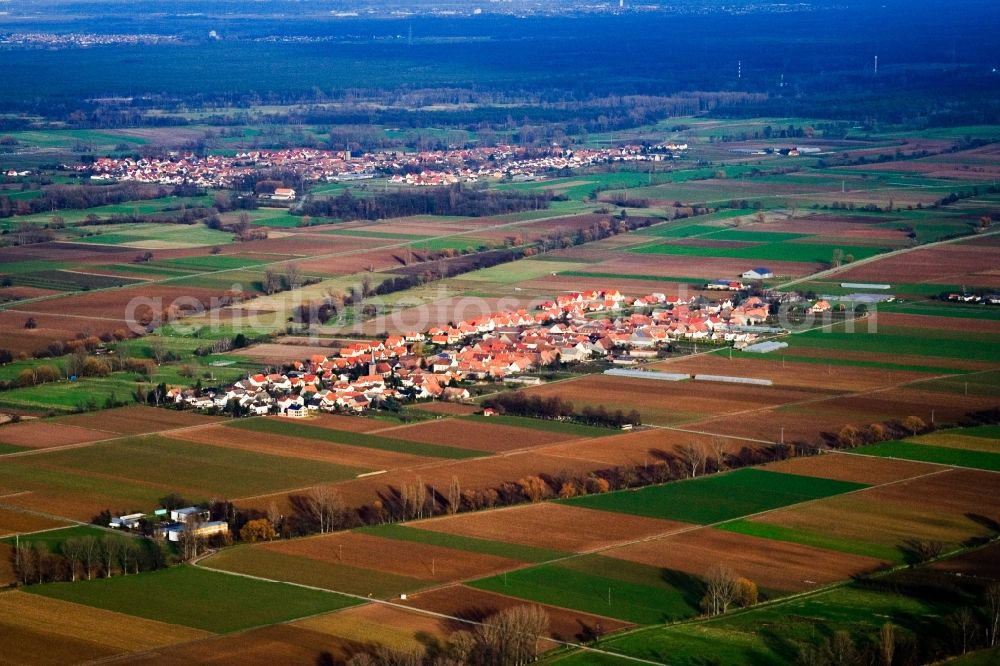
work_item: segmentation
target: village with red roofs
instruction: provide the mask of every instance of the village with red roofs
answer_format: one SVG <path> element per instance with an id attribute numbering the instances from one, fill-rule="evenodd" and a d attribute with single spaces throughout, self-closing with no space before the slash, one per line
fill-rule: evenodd
<path id="1" fill-rule="evenodd" d="M 769 329 L 763 326 L 769 315 L 770 302 L 754 295 L 736 306 L 731 299 L 710 301 L 700 296 L 689 299 L 657 293 L 631 298 L 614 289 L 564 293 L 531 312 L 525 309 L 498 312 L 444 326 L 389 336 L 382 340 L 349 342 L 329 355 L 315 354 L 306 360 L 290 358 L 280 371 L 253 374 L 218 392 L 175 388 L 168 390 L 167 401 L 197 409 L 234 409 L 257 415 L 276 413 L 294 418 L 316 411 L 358 413 L 390 401 L 439 400 L 461 401 L 470 399 L 467 382 L 513 380 L 526 373 L 561 364 L 572 364 L 601 359 L 617 366 L 632 366 L 662 357 L 672 342 L 684 340 L 726 343 L 742 350 Z"/>

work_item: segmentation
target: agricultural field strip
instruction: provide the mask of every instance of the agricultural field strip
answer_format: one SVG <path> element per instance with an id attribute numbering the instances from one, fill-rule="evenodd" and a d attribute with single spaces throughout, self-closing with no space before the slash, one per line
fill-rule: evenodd
<path id="1" fill-rule="evenodd" d="M 922 459 L 894 457 L 895 456 L 876 456 L 872 454 L 868 454 L 845 450 L 833 449 L 832 452 L 837 454 L 865 458 L 879 458 L 887 460 L 891 460 L 907 462 L 918 462 L 922 464 L 946 468 L 942 471 L 953 469 L 972 471 L 980 473 L 995 474 L 1000 474 L 1000 471 L 982 467 L 970 467 L 957 464 L 951 464 L 938 462 Z"/>
<path id="2" fill-rule="evenodd" d="M 383 250 L 403 248 L 411 245 L 413 241 L 404 241 L 397 243 L 390 243 L 370 248 L 365 248 L 300 257 L 312 261 L 316 261 L 363 254 L 377 250 Z M 142 283 L 145 286 L 156 284 L 200 278 L 245 270 L 246 267 L 204 271 L 184 275 L 166 276 L 156 279 L 152 279 Z M 489 227 L 490 231 L 533 224 L 542 220 L 547 220 L 570 217 L 574 217 L 578 213 L 570 213 L 543 218 L 505 223 Z M 68 296 L 63 292 L 16 301 L 8 304 L 0 304 L 0 311 L 8 310 L 14 305 L 22 305 Z M 292 262 L 298 259 L 283 259 L 254 265 L 253 269 L 262 269 Z M 425 239 L 425 241 L 445 240 L 475 232 L 471 231 L 464 231 L 455 233 L 436 236 Z M 85 292 L 89 294 L 107 291 L 120 290 L 119 286 L 91 289 Z M 389 272 L 385 269 L 377 272 Z M 482 234 L 482 229 L 476 231 Z M 26 310 L 16 310 L 21 312 Z"/>
<path id="3" fill-rule="evenodd" d="M 128 439 L 141 436 L 162 435 L 172 435 L 191 430 L 195 430 L 220 424 L 217 420 L 193 425 L 189 425 L 133 435 L 118 434 L 112 437 L 102 439 L 45 448 L 28 449 L 5 454 L 9 458 L 44 454 L 46 453 L 66 450 L 87 447 L 96 444 L 105 443 L 121 439 Z"/>
<path id="4" fill-rule="evenodd" d="M 695 525 L 608 546 L 603 546 L 571 554 L 544 562 L 546 566 L 627 547 L 633 545 L 662 539 L 703 529 L 715 528 L 734 520 L 748 520 L 792 507 L 800 507 L 823 501 L 830 497 L 821 497 L 724 520 L 709 524 Z M 207 554 L 190 563 L 194 566 L 215 572 L 269 582 L 276 582 L 312 590 L 341 595 L 400 610 L 475 626 L 483 623 L 434 611 L 407 606 L 390 601 L 281 580 L 201 566 L 200 561 L 211 554 Z M 838 497 L 855 494 L 949 472 L 952 468 L 944 468 L 909 477 L 863 487 L 833 496 Z M 607 651 L 567 641 L 553 640 L 564 647 L 573 647 L 613 657 L 618 657 L 639 663 L 655 664 L 662 666 L 660 663 Z M 776 599 L 773 603 L 782 602 L 801 596 L 814 594 L 844 584 L 838 582 L 805 592 Z M 425 588 L 420 591 L 425 592 L 453 587 L 480 578 L 474 577 L 463 581 L 455 581 Z M 508 571 L 535 568 L 539 563 L 528 563 Z M 518 506 L 496 509 L 492 511 L 514 510 Z"/>
<path id="5" fill-rule="evenodd" d="M 858 266 L 898 256 L 915 251 L 966 241 L 971 237 L 967 235 L 955 238 L 942 240 L 904 248 L 882 253 L 811 274 L 774 285 L 773 290 L 783 290 L 801 283 L 825 278 Z M 1000 234 L 1000 229 L 980 234 L 976 237 L 985 237 Z"/>
<path id="6" fill-rule="evenodd" d="M 208 555 L 188 563 L 192 566 L 212 572 L 266 582 L 279 583 L 305 589 L 343 596 L 365 602 L 384 606 L 397 610 L 410 613 L 418 614 L 471 626 L 484 626 L 483 622 L 478 621 L 429 610 L 404 605 L 392 601 L 372 598 L 367 596 L 335 591 L 325 588 L 264 577 L 201 566 L 199 561 Z M 656 666 L 663 666 L 660 662 L 651 661 L 636 657 L 623 656 L 596 648 L 550 637 L 546 640 L 565 647 L 577 648 L 611 657 L 618 657 L 638 663 L 649 664 Z M 425 591 L 453 586 L 449 584 L 426 589 Z M 298 621 L 305 618 L 298 618 L 294 621 Z"/>

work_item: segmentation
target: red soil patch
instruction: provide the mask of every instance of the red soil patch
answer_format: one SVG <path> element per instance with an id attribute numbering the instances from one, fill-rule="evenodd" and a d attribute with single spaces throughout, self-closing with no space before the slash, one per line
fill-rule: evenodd
<path id="1" fill-rule="evenodd" d="M 417 543 L 406 543 L 404 547 L 397 541 L 355 532 L 342 532 L 324 536 L 269 543 L 259 547 L 276 552 L 334 565 L 343 565 L 430 581 L 455 581 L 488 575 L 520 566 L 521 562 L 505 558 Z"/>
<path id="2" fill-rule="evenodd" d="M 965 284 L 969 286 L 1000 287 L 1000 271 L 997 266 L 996 248 L 979 241 L 987 239 L 973 238 L 960 242 L 920 249 L 858 266 L 838 274 L 838 280 L 854 282 L 901 283 Z"/>
<path id="3" fill-rule="evenodd" d="M 411 455 L 358 447 L 269 434 L 258 438 L 247 437 L 247 433 L 221 425 L 188 430 L 170 437 L 182 440 L 273 455 L 307 459 L 366 469 L 392 469 L 417 465 L 430 459 Z"/>
<path id="4" fill-rule="evenodd" d="M 844 425 L 850 424 L 858 426 L 904 418 L 913 415 L 930 422 L 932 409 L 938 424 L 961 421 L 968 412 L 996 407 L 996 398 L 919 390 L 915 388 L 896 388 L 858 395 L 841 396 L 803 405 L 793 405 L 770 410 L 762 410 L 749 415 L 726 416 L 705 420 L 689 426 L 693 429 L 777 441 L 783 426 L 786 441 L 819 442 L 823 433 L 837 434 Z"/>
<path id="5" fill-rule="evenodd" d="M 966 576 L 996 581 L 1000 581 L 1000 545 L 993 544 L 960 555 L 949 559 L 931 564 L 930 568 Z"/>
<path id="6" fill-rule="evenodd" d="M 13 566 L 13 555 L 14 549 L 10 546 L 0 543 L 0 587 L 4 587 L 14 584 L 17 580 L 16 573 Z"/>
<path id="7" fill-rule="evenodd" d="M 897 484 L 875 488 L 865 492 L 865 496 L 876 502 L 897 502 L 911 506 L 920 507 L 930 511 L 938 511 L 964 515 L 972 513 L 988 516 L 994 516 L 1000 513 L 1000 475 L 984 471 L 956 469 L 942 473 L 905 481 Z"/>
<path id="8" fill-rule="evenodd" d="M 458 416 L 474 414 L 482 410 L 478 406 L 452 402 L 436 401 L 417 405 L 415 408 L 420 411 L 446 415 L 454 415 Z"/>
<path id="9" fill-rule="evenodd" d="M 795 389 L 776 386 L 755 386 L 751 389 L 744 385 L 715 382 L 685 381 L 673 382 L 602 375 L 590 375 L 583 378 L 526 390 L 532 395 L 547 396 L 559 396 L 573 403 L 578 409 L 586 405 L 603 405 L 609 409 L 638 410 L 645 423 L 671 425 L 700 420 L 709 415 L 718 415 L 768 407 L 822 397 L 830 393 L 821 388 L 809 389 Z"/>
<path id="10" fill-rule="evenodd" d="M 939 469 L 934 466 L 918 462 L 866 456 L 831 453 L 814 456 L 795 458 L 770 465 L 766 469 L 773 471 L 827 479 L 847 481 L 872 485 L 876 485 L 915 477 Z"/>
<path id="11" fill-rule="evenodd" d="M 449 632 L 451 621 L 417 611 L 376 603 L 371 603 L 295 622 L 294 626 L 328 634 L 352 641 L 367 642 L 376 637 L 380 644 L 399 649 L 422 649 L 424 644 L 418 640 L 418 636 L 445 639 Z"/>
<path id="12" fill-rule="evenodd" d="M 493 488 L 507 481 L 516 481 L 530 475 L 541 475 L 554 476 L 564 471 L 573 474 L 585 474 L 595 470 L 594 462 L 547 455 L 542 449 L 521 452 L 514 452 L 500 456 L 463 460 L 443 460 L 439 462 L 430 462 L 411 469 L 390 470 L 389 473 L 337 483 L 336 487 L 347 504 L 353 506 L 370 503 L 382 496 L 393 496 L 403 484 L 412 484 L 418 480 L 436 489 L 446 489 L 454 478 L 458 479 L 463 490 Z M 271 502 L 277 502 L 280 506 L 287 503 L 287 495 L 279 493 L 241 499 L 241 505 L 266 510 Z"/>
<path id="13" fill-rule="evenodd" d="M 292 361 L 309 359 L 312 355 L 332 356 L 337 354 L 337 350 L 329 346 L 270 343 L 264 343 L 233 351 L 232 354 L 249 358 L 260 361 L 262 365 L 282 365 Z"/>
<path id="14" fill-rule="evenodd" d="M 122 435 L 133 435 L 153 433 L 176 429 L 210 424 L 221 420 L 221 417 L 206 416 L 188 411 L 180 411 L 142 406 L 137 406 L 104 410 L 99 413 L 69 416 L 60 419 L 58 423 L 86 427 L 98 427 Z"/>
<path id="15" fill-rule="evenodd" d="M 584 552 L 683 529 L 690 526 L 677 522 L 601 511 L 547 502 L 512 507 L 494 511 L 460 514 L 455 516 L 427 520 L 414 523 L 414 527 L 441 532 L 575 552 Z"/>
<path id="16" fill-rule="evenodd" d="M 668 458 L 681 446 L 692 443 L 703 446 L 714 459 L 713 440 L 719 439 L 724 452 L 731 455 L 737 453 L 746 447 L 755 448 L 755 443 L 728 438 L 720 438 L 683 431 L 654 428 L 608 437 L 579 440 L 547 447 L 544 453 L 554 456 L 564 455 L 570 458 L 592 461 L 595 466 L 606 467 L 634 465 L 650 465 L 659 464 Z"/>
<path id="17" fill-rule="evenodd" d="M 780 352 L 767 355 L 735 354 L 732 359 L 714 354 L 672 359 L 655 364 L 655 368 L 662 371 L 695 374 L 708 374 L 769 379 L 776 385 L 802 388 L 853 391 L 874 389 L 888 384 L 888 376 L 884 370 L 838 365 L 824 366 L 820 364 L 807 364 L 781 361 Z M 893 372 L 892 377 L 895 382 L 930 376 L 922 373 Z M 800 354 L 796 348 L 794 354 Z"/>
<path id="18" fill-rule="evenodd" d="M 8 509 L 0 508 L 0 536 L 10 534 L 31 532 L 67 526 L 68 522 L 28 513 Z"/>
<path id="19" fill-rule="evenodd" d="M 452 419 L 442 419 L 380 432 L 384 436 L 425 443 L 446 445 L 487 452 L 500 452 L 535 447 L 575 438 L 574 435 L 475 421 Z"/>
<path id="20" fill-rule="evenodd" d="M 276 624 L 232 635 L 192 642 L 142 654 L 141 663 L 162 666 L 186 666 L 191 664 L 214 665 L 222 666 L 235 663 L 264 666 L 295 663 L 302 664 L 326 663 L 329 658 L 333 664 L 345 661 L 365 647 L 327 634 L 287 624 Z"/>
<path id="21" fill-rule="evenodd" d="M 385 422 L 377 419 L 357 416 L 349 416 L 324 413 L 321 413 L 316 415 L 308 420 L 308 425 L 313 426 L 317 426 L 337 430 L 360 433 L 377 431 L 392 427 Z"/>
<path id="22" fill-rule="evenodd" d="M 874 354 L 870 352 L 854 352 L 850 351 L 803 347 L 794 347 L 763 356 L 762 359 L 773 359 L 773 363 L 780 366 L 782 356 L 787 353 L 789 357 L 798 356 L 809 358 L 843 360 L 888 362 L 904 365 L 927 366 L 933 368 L 940 367 L 943 373 L 949 374 L 955 369 L 977 370 L 994 367 L 994 364 L 981 361 L 951 358 L 941 358 L 919 355 L 893 354 Z M 840 367 L 836 364 L 824 365 L 820 363 L 809 363 L 805 366 L 789 359 L 786 364 L 790 368 L 806 368 L 800 372 L 820 377 L 830 377 L 834 381 L 845 373 L 857 372 L 863 377 L 872 370 L 856 367 Z M 886 379 L 907 377 L 907 372 L 895 370 L 877 370 L 885 375 Z M 915 378 L 920 373 L 913 373 Z M 765 360 L 757 361 L 766 364 Z"/>
<path id="23" fill-rule="evenodd" d="M 899 326 L 963 332 L 978 332 L 1000 334 L 1000 323 L 987 319 L 909 314 L 904 314 L 888 312 L 882 312 L 877 314 L 877 320 L 880 325 L 893 326 Z"/>
<path id="24" fill-rule="evenodd" d="M 48 421 L 27 421 L 18 423 L 0 426 L 0 443 L 38 449 L 85 443 L 115 437 L 113 432 Z"/>
<path id="25" fill-rule="evenodd" d="M 402 604 L 471 621 L 478 622 L 495 613 L 506 608 L 526 605 L 524 600 L 462 586 L 453 586 L 411 595 Z M 540 605 L 550 617 L 549 636 L 557 640 L 574 642 L 590 638 L 598 625 L 607 633 L 618 631 L 631 625 L 613 619 L 595 616 L 577 611 L 551 606 Z M 443 620 L 449 631 L 468 630 L 470 625 L 462 622 Z"/>
<path id="26" fill-rule="evenodd" d="M 667 569 L 682 571 L 703 577 L 718 565 L 729 567 L 738 575 L 747 577 L 762 588 L 787 592 L 799 592 L 848 578 L 853 575 L 878 568 L 881 563 L 876 559 L 807 547 L 802 545 L 705 528 L 652 541 L 646 541 L 604 553 L 609 556 Z"/>

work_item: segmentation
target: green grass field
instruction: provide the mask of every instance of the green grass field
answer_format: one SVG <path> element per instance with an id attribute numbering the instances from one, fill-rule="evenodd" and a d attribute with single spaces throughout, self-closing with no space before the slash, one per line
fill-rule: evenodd
<path id="1" fill-rule="evenodd" d="M 786 339 L 792 351 L 797 347 L 819 348 L 830 350 L 871 353 L 883 360 L 897 354 L 924 356 L 931 358 L 952 358 L 983 361 L 994 361 L 1000 357 L 1000 340 L 997 336 L 959 331 L 939 331 L 927 328 L 904 327 L 879 325 L 876 332 L 869 333 L 866 323 L 860 321 L 855 332 L 844 331 L 841 324 L 831 329 L 815 330 L 793 335 Z"/>
<path id="2" fill-rule="evenodd" d="M 376 536 L 400 541 L 426 544 L 470 552 L 485 554 L 533 563 L 539 563 L 566 557 L 568 553 L 556 550 L 464 536 L 426 530 L 415 527 L 392 524 L 360 528 L 358 531 Z"/>
<path id="3" fill-rule="evenodd" d="M 709 524 L 749 515 L 767 510 L 864 488 L 862 484 L 821 479 L 749 468 L 656 486 L 581 497 L 563 501 L 570 504 L 587 508 L 703 524 Z"/>
<path id="4" fill-rule="evenodd" d="M 469 583 L 472 587 L 530 600 L 615 618 L 640 624 L 657 624 L 694 615 L 703 592 L 701 580 L 689 575 L 598 555 L 594 555 L 555 564 L 547 564 L 494 576 Z"/>
<path id="5" fill-rule="evenodd" d="M 219 633 L 226 633 L 336 610 L 357 604 L 356 600 L 340 595 L 219 573 L 184 565 L 142 574 L 71 583 L 56 583 L 25 588 L 31 593 L 154 620 L 187 626 Z"/>
<path id="6" fill-rule="evenodd" d="M 437 458 L 463 459 L 487 455 L 482 452 L 454 447 L 402 440 L 362 433 L 356 433 L 274 419 L 254 418 L 226 424 L 233 428 L 265 434 L 281 435 L 349 445 Z"/>
<path id="7" fill-rule="evenodd" d="M 891 441 L 857 448 L 854 452 L 863 455 L 904 459 L 917 461 L 995 471 L 1000 471 L 1000 454 L 983 451 L 979 451 L 942 447 L 906 441 Z"/>
<path id="8" fill-rule="evenodd" d="M 245 546 L 223 550 L 204 561 L 204 565 L 213 569 L 269 578 L 351 594 L 381 598 L 393 597 L 404 592 L 410 592 L 424 588 L 434 583 L 428 581 L 407 577 L 373 569 L 361 568 L 333 562 L 315 560 L 284 553 L 261 547 Z"/>
<path id="9" fill-rule="evenodd" d="M 742 247 L 715 246 L 711 247 L 686 245 L 680 246 L 665 242 L 640 246 L 629 251 L 637 253 L 688 256 L 723 257 L 767 261 L 785 261 L 824 264 L 830 262 L 835 250 L 842 250 L 844 256 L 851 255 L 856 260 L 872 257 L 888 250 L 866 246 L 832 245 L 789 242 L 774 242 Z"/>
<path id="10" fill-rule="evenodd" d="M 637 658 L 685 666 L 703 666 L 708 663 L 723 666 L 780 666 L 798 662 L 801 645 L 813 645 L 836 630 L 843 630 L 856 637 L 873 635 L 887 621 L 892 621 L 900 634 L 914 635 L 930 631 L 941 632 L 941 618 L 956 609 L 954 603 L 925 600 L 904 594 L 847 586 L 718 618 L 664 627 L 652 627 L 602 641 L 598 647 Z M 583 652 L 551 659 L 548 663 L 577 666 L 592 663 Z"/>
<path id="11" fill-rule="evenodd" d="M 149 508 L 160 497 L 170 492 L 179 492 L 193 501 L 251 496 L 352 478 L 362 470 L 333 464 L 218 447 L 155 436 L 144 436 L 111 441 L 80 448 L 59 450 L 11 460 L 0 468 L 0 486 L 38 491 L 50 498 L 70 502 L 77 497 L 100 497 L 117 503 L 110 505 L 115 510 Z"/>
<path id="12" fill-rule="evenodd" d="M 810 546 L 817 548 L 874 558 L 888 562 L 899 562 L 903 560 L 903 553 L 898 548 L 872 543 L 845 540 L 818 533 L 807 532 L 782 526 L 745 520 L 736 520 L 719 525 L 718 529 L 741 534 Z"/>
<path id="13" fill-rule="evenodd" d="M 57 552 L 65 540 L 86 537 L 102 538 L 119 534 L 110 530 L 88 525 L 76 525 L 71 527 L 60 528 L 29 534 L 23 534 L 16 537 L 7 537 L 0 539 L 0 543 L 11 545 L 18 543 L 22 545 L 29 544 L 38 544 L 46 547 L 49 552 Z"/>

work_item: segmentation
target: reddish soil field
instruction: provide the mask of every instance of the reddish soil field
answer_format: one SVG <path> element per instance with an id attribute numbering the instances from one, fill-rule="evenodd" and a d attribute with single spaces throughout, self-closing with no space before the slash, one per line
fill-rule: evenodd
<path id="1" fill-rule="evenodd" d="M 112 432 L 49 421 L 26 421 L 17 423 L 0 426 L 0 443 L 31 448 L 46 448 L 77 444 L 112 438 L 116 435 Z M 95 427 L 100 424 L 94 423 Z"/>
<path id="2" fill-rule="evenodd" d="M 8 310 L 0 312 L 0 334 L 4 347 L 15 354 L 22 352 L 30 354 L 38 350 L 44 349 L 53 342 L 61 342 L 76 338 L 78 333 L 95 334 L 110 333 L 116 329 L 125 327 L 125 322 L 120 320 L 97 320 L 89 318 L 62 317 L 57 315 L 31 315 L 21 312 Z M 35 320 L 37 328 L 28 330 L 24 327 L 29 316 Z"/>
<path id="3" fill-rule="evenodd" d="M 526 605 L 524 600 L 462 586 L 452 586 L 411 595 L 402 604 L 471 621 L 480 621 L 500 610 L 511 607 Z M 599 623 L 606 634 L 632 626 L 620 621 L 562 608 L 542 605 L 550 618 L 550 636 L 556 640 L 569 641 L 580 641 L 588 638 Z M 449 632 L 457 630 L 468 630 L 469 626 L 463 622 L 443 620 Z"/>
<path id="4" fill-rule="evenodd" d="M 825 215 L 813 215 L 794 219 L 770 222 L 763 226 L 753 226 L 746 229 L 774 232 L 814 234 L 824 237 L 836 237 L 840 243 L 848 239 L 854 241 L 881 241 L 904 242 L 909 239 L 903 231 L 872 226 L 872 221 L 861 218 L 841 218 Z M 803 238 L 801 242 L 820 242 L 813 238 Z M 881 222 L 887 221 L 883 218 L 876 218 Z"/>
<path id="5" fill-rule="evenodd" d="M 178 411 L 160 408 L 140 406 L 104 410 L 98 413 L 68 416 L 58 420 L 60 424 L 74 425 L 86 428 L 97 427 L 122 435 L 134 435 L 151 433 L 209 424 L 222 420 L 221 417 L 204 416 L 190 411 Z"/>
<path id="6" fill-rule="evenodd" d="M 483 458 L 432 462 L 407 470 L 392 470 L 384 474 L 337 483 L 336 488 L 348 505 L 368 504 L 382 496 L 394 496 L 402 484 L 412 484 L 418 480 L 437 489 L 446 489 L 454 478 L 458 479 L 463 490 L 493 488 L 505 482 L 518 480 L 533 475 L 552 477 L 564 472 L 572 474 L 585 474 L 604 467 L 592 461 L 557 455 L 549 455 L 544 448 Z M 287 496 L 283 493 L 241 499 L 241 505 L 267 510 L 272 501 L 281 506 L 287 505 Z"/>
<path id="7" fill-rule="evenodd" d="M 782 364 L 780 352 L 764 355 L 754 355 L 734 352 L 733 358 L 711 354 L 694 357 L 682 357 L 653 364 L 653 368 L 666 372 L 697 373 L 769 379 L 776 385 L 802 388 L 850 391 L 868 390 L 888 385 L 888 376 L 884 370 L 838 365 L 805 364 L 788 361 Z M 921 373 L 893 372 L 892 377 L 895 382 L 932 376 Z M 800 354 L 797 348 L 794 353 Z"/>
<path id="8" fill-rule="evenodd" d="M 391 241 L 304 232 L 296 232 L 292 230 L 286 234 L 282 231 L 270 232 L 272 236 L 264 240 L 246 242 L 239 245 L 241 253 L 285 254 L 305 257 L 371 249 L 384 245 Z"/>
<path id="9" fill-rule="evenodd" d="M 422 649 L 424 644 L 419 641 L 417 636 L 435 637 L 442 640 L 447 638 L 451 621 L 416 611 L 377 603 L 372 603 L 295 622 L 293 626 L 323 633 L 359 643 L 367 643 L 376 637 L 380 644 L 400 650 Z"/>
<path id="10" fill-rule="evenodd" d="M 461 416 L 474 414 L 482 410 L 478 406 L 452 402 L 436 401 L 418 405 L 414 408 L 423 412 L 429 412 L 434 414 L 451 415 Z"/>
<path id="11" fill-rule="evenodd" d="M 726 453 L 733 454 L 748 446 L 754 448 L 756 443 L 727 438 L 720 438 L 688 432 L 658 428 L 654 428 L 608 437 L 579 440 L 547 447 L 544 454 L 555 456 L 564 455 L 570 458 L 592 461 L 596 467 L 611 467 L 621 465 L 651 465 L 660 463 L 679 447 L 691 443 L 699 444 L 710 450 L 714 439 L 721 439 Z"/>
<path id="12" fill-rule="evenodd" d="M 315 440 L 286 437 L 270 434 L 258 438 L 248 437 L 246 432 L 220 426 L 186 430 L 171 437 L 183 440 L 273 455 L 301 458 L 373 470 L 409 467 L 428 462 L 428 458 L 380 450 L 321 442 Z"/>
<path id="13" fill-rule="evenodd" d="M 983 319 L 976 319 L 964 317 L 957 317 L 905 314 L 886 312 L 877 314 L 877 321 L 879 325 L 892 326 L 897 326 L 976 333 L 977 332 L 1000 334 L 1000 322 Z"/>
<path id="14" fill-rule="evenodd" d="M 1000 509 L 1000 475 L 966 470 L 947 470 L 938 473 L 848 495 L 829 498 L 805 505 L 778 510 L 752 520 L 852 540 L 894 546 L 898 546 L 908 539 L 937 540 L 954 547 L 969 538 L 992 535 L 991 530 L 980 522 L 972 519 L 970 515 L 995 516 Z"/>
<path id="15" fill-rule="evenodd" d="M 323 633 L 287 624 L 276 624 L 232 635 L 202 640 L 130 656 L 131 663 L 167 666 L 185 666 L 193 664 L 222 666 L 235 663 L 257 666 L 273 666 L 277 664 L 303 664 L 342 663 L 365 647 Z"/>
<path id="16" fill-rule="evenodd" d="M 786 352 L 791 356 L 799 356 L 822 359 L 826 358 L 839 360 L 876 361 L 889 362 L 904 365 L 921 365 L 933 368 L 940 367 L 949 374 L 954 369 L 976 370 L 995 367 L 995 364 L 986 362 L 952 358 L 937 358 L 929 356 L 897 354 L 885 355 L 876 355 L 869 352 L 855 352 L 817 348 L 798 347 L 762 356 L 780 366 L 782 355 Z M 845 373 L 857 372 L 863 377 L 869 370 L 857 367 L 838 368 L 835 364 L 827 365 L 809 363 L 804 368 L 811 374 L 835 378 Z M 894 370 L 878 370 L 888 377 L 906 377 L 906 372 Z M 803 367 L 790 360 L 786 364 L 791 368 Z M 867 330 L 867 328 L 860 328 L 857 330 Z"/>
<path id="17" fill-rule="evenodd" d="M 316 415 L 308 420 L 308 425 L 313 426 L 318 426 L 336 430 L 352 432 L 371 432 L 385 429 L 392 426 L 386 422 L 371 418 L 331 414 L 325 413 L 321 413 Z"/>
<path id="18" fill-rule="evenodd" d="M 685 523 L 608 512 L 546 502 L 512 507 L 493 511 L 459 514 L 455 516 L 427 520 L 414 523 L 414 527 L 441 532 L 576 552 L 585 552 L 652 536 L 689 528 Z"/>
<path id="19" fill-rule="evenodd" d="M 823 389 L 796 389 L 773 386 L 756 386 L 751 389 L 744 385 L 715 382 L 686 381 L 672 382 L 601 375 L 589 375 L 583 378 L 526 390 L 532 395 L 547 396 L 559 396 L 573 403 L 579 409 L 586 405 L 604 405 L 609 409 L 638 410 L 645 423 L 671 425 L 698 421 L 708 416 L 763 409 L 768 407 L 820 398 L 831 394 Z"/>
<path id="20" fill-rule="evenodd" d="M 823 433 L 837 433 L 844 425 L 851 424 L 857 426 L 903 418 L 913 415 L 930 422 L 932 409 L 938 424 L 959 422 L 968 412 L 996 407 L 996 399 L 991 397 L 966 396 L 955 393 L 924 391 L 913 388 L 894 388 L 866 394 L 837 397 L 813 403 L 759 411 L 751 415 L 724 416 L 699 422 L 688 426 L 698 430 L 777 441 L 783 426 L 786 441 L 819 442 Z"/>
<path id="21" fill-rule="evenodd" d="M 1000 545 L 993 544 L 963 554 L 953 558 L 930 565 L 931 568 L 958 574 L 964 576 L 971 576 L 981 579 L 1000 581 Z"/>
<path id="22" fill-rule="evenodd" d="M 129 301 L 134 298 L 140 298 L 161 303 L 164 308 L 168 306 L 176 299 L 183 298 L 189 300 L 193 298 L 203 303 L 209 303 L 211 298 L 218 295 L 217 290 L 154 284 L 144 284 L 131 287 L 107 291 L 84 292 L 13 307 L 14 311 L 30 311 L 36 313 L 70 315 L 83 318 L 90 318 L 100 321 L 125 321 Z M 135 311 L 137 316 L 142 313 L 140 308 Z"/>
<path id="23" fill-rule="evenodd" d="M 963 284 L 969 286 L 1000 287 L 1000 270 L 997 269 L 996 248 L 980 241 L 985 239 L 974 238 L 963 241 L 914 251 L 861 265 L 838 274 L 838 280 L 851 282 Z"/>
<path id="24" fill-rule="evenodd" d="M 729 567 L 738 575 L 747 577 L 765 589 L 786 592 L 799 592 L 848 578 L 855 574 L 876 569 L 882 564 L 876 559 L 813 548 L 802 545 L 705 528 L 656 540 L 642 542 L 604 553 L 609 556 L 662 568 L 681 571 L 704 577 L 716 565 Z"/>
<path id="25" fill-rule="evenodd" d="M 17 578 L 13 565 L 13 553 L 14 549 L 10 546 L 0 543 L 0 587 L 5 587 L 16 582 Z"/>
<path id="26" fill-rule="evenodd" d="M 32 532 L 49 529 L 68 526 L 70 523 L 37 515 L 8 509 L 0 508 L 0 536 L 10 534 Z"/>
<path id="27" fill-rule="evenodd" d="M 396 258 L 404 256 L 398 248 L 361 250 L 353 253 L 330 257 L 306 259 L 297 262 L 303 272 L 307 274 L 343 275 L 366 271 L 370 268 L 377 270 L 390 269 L 396 267 L 402 268 L 403 264 Z"/>
<path id="28" fill-rule="evenodd" d="M 337 352 L 332 347 L 315 345 L 282 344 L 278 343 L 264 343 L 233 351 L 232 354 L 258 360 L 263 365 L 282 365 L 291 361 L 307 359 L 316 354 L 327 356 L 335 355 Z"/>
<path id="29" fill-rule="evenodd" d="M 355 532 L 342 532 L 330 535 L 270 543 L 259 547 L 272 551 L 335 565 L 343 565 L 430 581 L 456 581 L 488 575 L 521 566 L 521 562 L 505 558 L 450 549 L 424 544 L 407 542 L 404 547 L 397 541 Z M 400 556 L 389 556 L 396 551 Z"/>
<path id="30" fill-rule="evenodd" d="M 911 478 L 934 471 L 937 467 L 918 462 L 866 456 L 831 453 L 812 456 L 795 458 L 770 465 L 766 468 L 771 471 L 875 485 Z"/>
<path id="31" fill-rule="evenodd" d="M 487 452 L 500 452 L 535 447 L 576 438 L 572 435 L 476 421 L 452 419 L 443 419 L 382 431 L 380 435 L 407 440 L 452 446 Z"/>
<path id="32" fill-rule="evenodd" d="M 60 292 L 53 290 L 27 286 L 18 286 L 14 287 L 0 287 L 0 301 L 5 301 L 25 299 L 46 296 Z"/>

